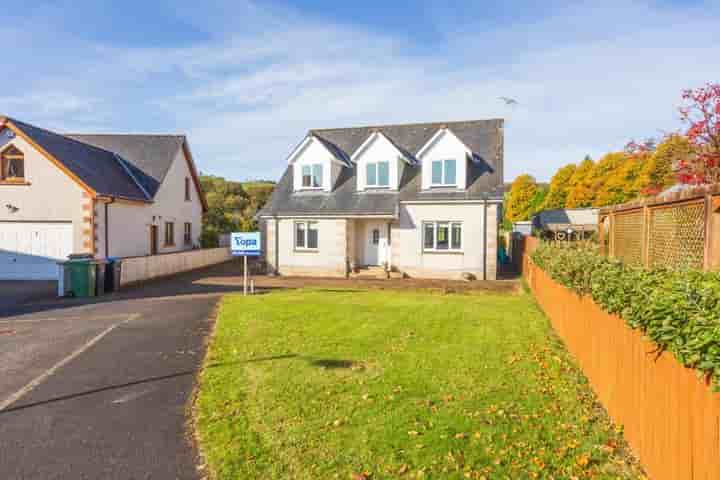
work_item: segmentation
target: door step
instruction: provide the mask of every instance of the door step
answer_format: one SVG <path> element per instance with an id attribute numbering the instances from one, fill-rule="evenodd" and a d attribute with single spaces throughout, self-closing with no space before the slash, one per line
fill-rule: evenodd
<path id="1" fill-rule="evenodd" d="M 384 268 L 380 266 L 370 266 L 366 267 L 360 267 L 357 272 L 350 272 L 350 278 L 357 279 L 387 279 L 388 275 Z"/>

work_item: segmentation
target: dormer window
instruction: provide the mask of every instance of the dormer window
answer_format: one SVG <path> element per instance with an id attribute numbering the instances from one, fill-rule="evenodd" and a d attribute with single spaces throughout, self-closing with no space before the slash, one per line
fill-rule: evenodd
<path id="1" fill-rule="evenodd" d="M 11 146 L 0 154 L 0 180 L 10 182 L 21 182 L 25 180 L 24 163 L 24 156 L 22 152 L 14 146 Z"/>
<path id="2" fill-rule="evenodd" d="M 390 163 L 387 161 L 383 161 L 379 162 L 366 163 L 366 186 L 378 188 L 389 187 L 390 177 Z"/>
<path id="3" fill-rule="evenodd" d="M 302 188 L 321 188 L 323 184 L 323 164 L 313 164 L 311 165 L 302 165 Z"/>
<path id="4" fill-rule="evenodd" d="M 436 160 L 432 161 L 432 186 L 457 186 L 456 171 L 456 159 L 446 159 L 444 160 Z"/>

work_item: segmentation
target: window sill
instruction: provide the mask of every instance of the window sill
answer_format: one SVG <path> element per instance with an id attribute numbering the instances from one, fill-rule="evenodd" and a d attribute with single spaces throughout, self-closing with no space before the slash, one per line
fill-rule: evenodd
<path id="1" fill-rule="evenodd" d="M 319 249 L 305 248 L 300 248 L 296 247 L 293 251 L 297 253 L 319 253 Z"/>
<path id="2" fill-rule="evenodd" d="M 174 243 L 165 243 L 163 246 L 165 248 L 174 247 L 177 245 Z"/>
<path id="3" fill-rule="evenodd" d="M 464 250 L 433 250 L 423 249 L 423 253 L 426 254 L 447 254 L 460 255 L 464 254 Z"/>
<path id="4" fill-rule="evenodd" d="M 296 192 L 309 191 L 320 191 L 324 190 L 324 187 L 302 187 L 300 188 L 295 190 Z"/>
<path id="5" fill-rule="evenodd" d="M 365 189 L 366 191 L 381 190 L 389 190 L 392 188 L 389 186 L 366 186 Z"/>
<path id="6" fill-rule="evenodd" d="M 6 185 L 23 186 L 27 186 L 31 185 L 31 183 L 27 181 L 23 180 L 0 180 L 0 185 Z"/>
<path id="7" fill-rule="evenodd" d="M 431 186 L 430 184 L 430 189 L 445 189 L 458 188 L 458 184 L 432 184 Z"/>

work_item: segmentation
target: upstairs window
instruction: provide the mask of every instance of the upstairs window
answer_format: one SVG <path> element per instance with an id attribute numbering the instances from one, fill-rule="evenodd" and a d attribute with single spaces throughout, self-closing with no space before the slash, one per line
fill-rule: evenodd
<path id="1" fill-rule="evenodd" d="M 22 152 L 14 146 L 11 146 L 0 154 L 0 180 L 12 182 L 15 181 L 24 181 L 25 177 L 24 166 L 24 156 Z"/>
<path id="2" fill-rule="evenodd" d="M 366 186 L 371 187 L 389 187 L 389 162 L 384 161 L 382 162 L 378 162 L 368 163 L 366 166 Z"/>
<path id="3" fill-rule="evenodd" d="M 423 227 L 423 246 L 425 251 L 462 251 L 462 223 L 458 222 L 448 222 L 438 221 L 436 222 L 424 222 Z"/>
<path id="4" fill-rule="evenodd" d="M 302 188 L 321 188 L 323 184 L 323 164 L 313 164 L 311 165 L 302 165 Z"/>
<path id="5" fill-rule="evenodd" d="M 187 177 L 185 177 L 185 184 L 184 182 L 185 190 L 185 201 L 190 201 L 191 199 L 190 194 L 190 179 Z"/>
<path id="6" fill-rule="evenodd" d="M 432 161 L 431 184 L 433 186 L 456 186 L 457 182 L 456 175 L 456 159 L 447 159 L 445 160 L 436 160 Z"/>

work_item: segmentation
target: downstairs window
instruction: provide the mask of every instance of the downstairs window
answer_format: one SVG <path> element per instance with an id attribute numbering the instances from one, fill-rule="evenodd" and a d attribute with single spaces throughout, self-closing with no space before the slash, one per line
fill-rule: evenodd
<path id="1" fill-rule="evenodd" d="M 295 222 L 295 249 L 300 250 L 318 250 L 318 231 L 317 222 L 307 221 Z"/>
<path id="2" fill-rule="evenodd" d="M 434 221 L 432 222 L 423 222 L 423 249 L 426 251 L 462 251 L 462 222 Z"/>

